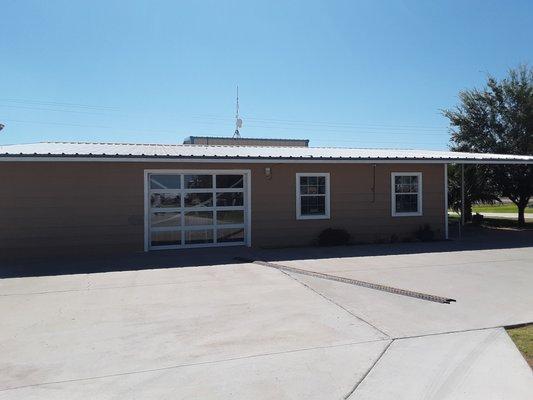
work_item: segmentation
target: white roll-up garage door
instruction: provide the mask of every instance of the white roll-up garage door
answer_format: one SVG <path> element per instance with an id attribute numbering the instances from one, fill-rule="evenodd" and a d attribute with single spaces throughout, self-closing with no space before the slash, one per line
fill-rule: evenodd
<path id="1" fill-rule="evenodd" d="M 190 171 L 150 170 L 145 172 L 145 250 L 224 246 L 233 245 L 249 245 L 249 195 L 250 176 L 249 171 L 219 170 L 198 170 Z"/>

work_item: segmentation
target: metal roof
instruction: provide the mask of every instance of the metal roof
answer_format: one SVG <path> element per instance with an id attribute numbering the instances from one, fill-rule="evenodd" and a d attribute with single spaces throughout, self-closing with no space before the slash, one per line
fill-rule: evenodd
<path id="1" fill-rule="evenodd" d="M 352 148 L 314 147 L 289 147 L 206 145 L 152 144 L 73 142 L 43 142 L 39 143 L 7 145 L 0 146 L 0 161 L 34 161 L 38 160 L 71 161 L 111 160 L 130 161 L 138 160 L 149 161 L 167 161 L 174 160 L 185 161 L 214 160 L 218 161 L 225 160 L 249 162 L 266 162 L 270 161 L 299 162 L 389 162 L 399 161 L 406 162 L 457 163 L 496 163 L 533 164 L 533 155 L 528 156 L 478 153 L 467 153 L 444 151 Z"/>

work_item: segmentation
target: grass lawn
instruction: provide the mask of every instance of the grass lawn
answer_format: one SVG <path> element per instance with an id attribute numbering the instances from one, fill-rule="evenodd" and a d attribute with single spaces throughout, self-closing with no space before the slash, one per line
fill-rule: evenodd
<path id="1" fill-rule="evenodd" d="M 514 203 L 504 203 L 506 204 L 483 205 L 474 205 L 472 208 L 474 213 L 477 212 L 508 213 L 518 213 L 518 209 Z M 533 213 L 533 207 L 526 207 L 525 212 L 528 213 Z"/>
<path id="2" fill-rule="evenodd" d="M 533 368 L 533 325 L 529 325 L 524 327 L 510 329 L 507 331 L 514 343 L 524 356 L 529 365 Z"/>

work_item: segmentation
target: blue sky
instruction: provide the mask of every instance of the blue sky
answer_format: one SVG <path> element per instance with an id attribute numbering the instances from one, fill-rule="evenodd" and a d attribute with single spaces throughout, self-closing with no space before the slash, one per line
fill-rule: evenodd
<path id="1" fill-rule="evenodd" d="M 3 0 L 0 29 L 0 121 L 7 126 L 0 134 L 0 144 L 54 140 L 180 143 L 186 135 L 232 135 L 234 128 L 235 86 L 239 84 L 244 137 L 284 137 L 309 138 L 314 146 L 422 148 L 445 149 L 448 144 L 447 122 L 438 110 L 455 105 L 459 90 L 482 85 L 488 72 L 501 78 L 509 67 L 532 62 L 533 2 L 529 1 L 287 1 L 71 1 L 29 1 Z"/>

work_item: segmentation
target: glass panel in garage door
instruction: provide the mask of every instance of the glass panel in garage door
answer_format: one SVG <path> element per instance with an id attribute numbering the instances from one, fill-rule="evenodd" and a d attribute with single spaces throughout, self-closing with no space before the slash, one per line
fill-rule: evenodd
<path id="1" fill-rule="evenodd" d="M 204 244 L 213 243 L 213 229 L 207 229 L 205 230 L 193 230 L 185 231 L 185 244 Z"/>
<path id="2" fill-rule="evenodd" d="M 150 176 L 150 189 L 180 189 L 181 185 L 181 175 L 158 175 L 154 174 Z"/>
<path id="3" fill-rule="evenodd" d="M 242 207 L 244 204 L 244 192 L 224 192 L 222 193 L 216 193 L 216 207 Z"/>
<path id="4" fill-rule="evenodd" d="M 213 182 L 213 175 L 185 175 L 184 181 L 186 189 L 208 189 L 212 188 Z"/>
<path id="5" fill-rule="evenodd" d="M 213 218 L 213 211 L 185 211 L 184 224 L 186 226 L 211 225 L 215 224 L 214 223 Z"/>
<path id="6" fill-rule="evenodd" d="M 217 213 L 217 224 L 221 225 L 226 224 L 244 224 L 244 210 L 230 210 L 226 211 L 218 210 Z"/>
<path id="7" fill-rule="evenodd" d="M 216 178 L 216 187 L 219 188 L 243 188 L 243 181 L 244 176 L 242 175 L 217 175 Z"/>
<path id="8" fill-rule="evenodd" d="M 217 243 L 240 242 L 244 242 L 244 228 L 232 228 L 228 229 L 217 229 Z"/>
<path id="9" fill-rule="evenodd" d="M 181 226 L 181 211 L 165 212 L 157 211 L 159 212 L 151 212 L 151 225 L 153 228 L 176 227 L 176 228 Z"/>

